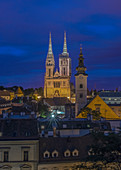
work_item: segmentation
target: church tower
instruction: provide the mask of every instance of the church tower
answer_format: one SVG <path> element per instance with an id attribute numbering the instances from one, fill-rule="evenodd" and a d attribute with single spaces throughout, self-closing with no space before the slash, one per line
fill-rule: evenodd
<path id="1" fill-rule="evenodd" d="M 86 67 L 84 65 L 84 60 L 82 52 L 82 47 L 80 47 L 79 63 L 78 67 L 76 69 L 77 73 L 75 75 L 75 85 L 76 89 L 75 87 L 76 91 L 76 102 L 75 109 L 76 115 L 78 114 L 82 107 L 83 108 L 87 103 L 87 80 L 88 74 L 85 73 L 86 69 Z"/>
<path id="2" fill-rule="evenodd" d="M 49 47 L 47 56 L 46 61 L 46 77 L 49 78 L 53 78 L 54 74 L 54 70 L 55 66 L 54 56 L 52 50 L 52 45 L 51 38 L 51 34 L 50 32 L 49 39 Z"/>
<path id="3" fill-rule="evenodd" d="M 69 56 L 69 52 L 68 54 L 67 49 L 66 36 L 66 32 L 64 32 L 64 39 L 63 52 L 60 56 L 59 58 L 59 62 L 60 76 L 65 77 L 71 76 L 71 60 Z"/>
<path id="4" fill-rule="evenodd" d="M 51 80 L 51 78 L 52 80 L 54 76 L 54 72 L 55 64 L 54 57 L 52 49 L 51 32 L 49 35 L 49 45 L 46 61 L 46 66 L 45 64 L 46 68 L 45 78 L 44 87 L 44 97 L 48 97 L 48 92 L 49 90 L 51 94 L 52 92 L 50 91 L 51 87 L 52 89 L 53 87 Z M 51 98 L 51 95 L 50 96 Z"/>
<path id="5" fill-rule="evenodd" d="M 66 33 L 64 33 L 64 41 L 63 52 L 59 57 L 59 72 L 57 68 L 55 73 L 54 71 L 55 67 L 55 63 L 53 54 L 52 49 L 51 35 L 50 33 L 49 43 L 49 47 L 46 62 L 46 69 L 44 85 L 44 97 L 46 98 L 63 97 L 67 97 L 69 100 L 71 96 L 70 84 L 71 68 L 71 60 L 67 51 L 66 37 Z"/>

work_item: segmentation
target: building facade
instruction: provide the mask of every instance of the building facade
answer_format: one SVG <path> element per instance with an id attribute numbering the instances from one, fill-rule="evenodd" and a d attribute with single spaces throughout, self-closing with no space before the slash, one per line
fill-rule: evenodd
<path id="1" fill-rule="evenodd" d="M 75 83 L 76 97 L 76 101 L 75 112 L 77 116 L 79 112 L 87 103 L 87 79 L 88 75 L 85 73 L 86 69 L 86 67 L 84 65 L 84 60 L 82 52 L 82 47 L 80 47 L 79 63 L 78 67 L 76 68 L 77 72 L 75 75 Z"/>
<path id="2" fill-rule="evenodd" d="M 36 119 L 0 119 L 0 170 L 36 170 L 38 169 L 39 153 L 38 154 L 39 147 L 38 132 L 37 123 Z"/>
<path id="3" fill-rule="evenodd" d="M 62 97 L 67 97 L 69 100 L 71 96 L 70 84 L 71 70 L 71 58 L 69 57 L 69 53 L 67 51 L 66 34 L 65 32 L 64 35 L 64 41 L 63 52 L 59 57 L 59 72 L 57 68 L 55 73 L 55 62 L 53 53 L 52 49 L 51 34 L 50 32 L 49 43 L 49 47 L 47 56 L 46 61 L 46 70 L 44 84 L 44 96 L 45 98 Z"/>

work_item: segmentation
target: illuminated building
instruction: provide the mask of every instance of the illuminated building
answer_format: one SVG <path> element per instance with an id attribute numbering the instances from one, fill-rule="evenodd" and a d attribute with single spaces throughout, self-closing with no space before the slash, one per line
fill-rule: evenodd
<path id="1" fill-rule="evenodd" d="M 71 96 L 70 86 L 71 68 L 71 60 L 67 51 L 66 34 L 65 32 L 64 35 L 64 41 L 63 52 L 59 57 L 59 72 L 57 68 L 55 73 L 54 69 L 55 71 L 55 64 L 54 57 L 52 49 L 51 34 L 50 32 L 49 43 L 49 47 L 47 56 L 46 61 L 46 71 L 45 75 L 44 90 L 44 96 L 45 98 L 62 97 L 67 97 L 69 100 Z"/>
<path id="2" fill-rule="evenodd" d="M 24 95 L 20 87 L 19 86 L 16 92 L 16 96 L 19 97 L 24 97 Z"/>
<path id="3" fill-rule="evenodd" d="M 87 103 L 87 79 L 88 75 L 85 73 L 86 69 L 86 67 L 84 65 L 84 60 L 82 52 L 82 47 L 80 47 L 79 63 L 78 67 L 76 68 L 77 72 L 75 75 L 75 81 L 76 97 L 76 105 L 75 109 L 76 115 L 78 114 L 82 107 L 83 108 Z"/>
<path id="4" fill-rule="evenodd" d="M 119 117 L 105 102 L 101 99 L 101 96 L 100 98 L 98 94 L 90 103 L 86 105 L 86 107 L 99 112 L 101 113 L 101 117 L 106 119 L 107 120 L 116 120 L 117 119 L 118 121 Z M 79 118 L 83 118 L 82 114 L 81 113 L 76 117 Z"/>

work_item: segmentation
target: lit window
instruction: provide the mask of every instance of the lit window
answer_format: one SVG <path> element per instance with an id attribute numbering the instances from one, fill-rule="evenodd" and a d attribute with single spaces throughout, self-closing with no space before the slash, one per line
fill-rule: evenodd
<path id="1" fill-rule="evenodd" d="M 63 124 L 63 128 L 67 128 L 67 124 Z"/>

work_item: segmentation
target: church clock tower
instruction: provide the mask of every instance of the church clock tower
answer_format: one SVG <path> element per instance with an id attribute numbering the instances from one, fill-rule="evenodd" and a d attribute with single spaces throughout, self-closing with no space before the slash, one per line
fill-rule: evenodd
<path id="1" fill-rule="evenodd" d="M 87 103 L 87 80 L 88 74 L 85 73 L 86 69 L 86 67 L 84 65 L 84 60 L 82 52 L 82 47 L 80 47 L 79 63 L 77 67 L 76 68 L 77 73 L 75 75 L 75 79 L 76 95 L 76 103 L 75 108 L 76 116 L 77 116 L 79 112 Z"/>

